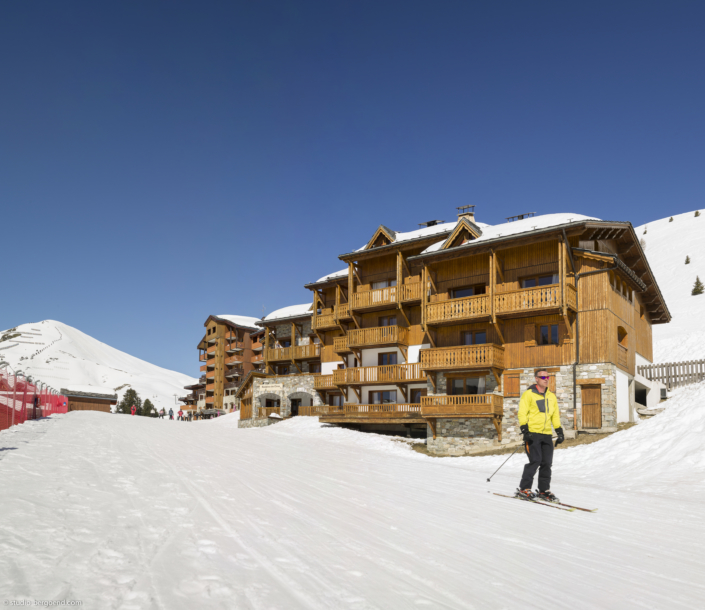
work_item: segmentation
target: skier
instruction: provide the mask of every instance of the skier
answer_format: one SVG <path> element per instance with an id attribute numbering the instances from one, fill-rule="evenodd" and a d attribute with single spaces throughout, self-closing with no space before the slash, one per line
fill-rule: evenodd
<path id="1" fill-rule="evenodd" d="M 161 419 L 163 419 L 164 418 L 166 413 L 165 414 L 165 409 L 162 407 L 159 414 Z"/>
<path id="2" fill-rule="evenodd" d="M 131 415 L 134 416 L 135 416 L 136 412 L 136 406 L 134 405 L 132 405 L 131 410 Z"/>
<path id="3" fill-rule="evenodd" d="M 168 413 L 169 413 L 169 419 L 172 420 L 173 420 L 173 414 L 174 416 L 173 410 L 171 407 Z"/>
<path id="4" fill-rule="evenodd" d="M 535 369 L 535 384 L 529 387 L 521 396 L 518 413 L 518 419 L 523 437 L 524 445 L 529 461 L 525 466 L 516 497 L 527 500 L 536 498 L 551 502 L 558 502 L 558 498 L 550 491 L 551 467 L 553 457 L 552 424 L 558 437 L 556 446 L 564 441 L 564 434 L 561 424 L 557 398 L 555 394 L 548 389 L 549 375 L 545 369 Z M 537 469 L 539 470 L 538 483 L 538 494 L 534 494 L 531 490 L 533 479 Z"/>
<path id="5" fill-rule="evenodd" d="M 179 421 L 183 421 L 183 411 L 180 409 L 178 412 L 178 419 Z"/>

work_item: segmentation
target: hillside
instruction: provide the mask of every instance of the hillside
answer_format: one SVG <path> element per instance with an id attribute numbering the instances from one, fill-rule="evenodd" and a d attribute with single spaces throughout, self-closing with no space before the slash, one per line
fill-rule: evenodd
<path id="1" fill-rule="evenodd" d="M 196 382 L 192 377 L 156 366 L 111 347 L 68 325 L 50 319 L 36 323 L 24 324 L 11 330 L 0 332 L 0 362 L 6 362 L 16 371 L 48 384 L 57 389 L 68 386 L 89 386 L 113 389 L 120 397 L 130 387 L 135 389 L 143 399 L 149 398 L 157 408 L 175 406 L 175 395 L 184 395 L 184 385 Z"/>
<path id="2" fill-rule="evenodd" d="M 694 211 L 673 216 L 673 221 L 668 217 L 635 228 L 637 236 L 646 242 L 645 253 L 673 318 L 669 324 L 654 326 L 654 362 L 664 362 L 698 359 L 705 359 L 705 295 L 691 296 L 691 291 L 697 275 L 705 284 L 705 212 L 701 210 L 701 216 L 695 218 Z M 690 264 L 685 264 L 686 256 L 690 257 Z"/>

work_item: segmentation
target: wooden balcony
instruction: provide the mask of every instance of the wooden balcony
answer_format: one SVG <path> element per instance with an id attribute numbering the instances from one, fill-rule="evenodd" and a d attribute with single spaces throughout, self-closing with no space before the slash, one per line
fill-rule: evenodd
<path id="1" fill-rule="evenodd" d="M 408 328 L 397 326 L 384 326 L 380 327 L 357 329 L 351 330 L 348 334 L 348 344 L 350 348 L 377 347 L 399 345 L 408 346 Z"/>
<path id="2" fill-rule="evenodd" d="M 502 431 L 501 427 L 504 409 L 502 396 L 494 394 L 481 394 L 477 395 L 452 395 L 426 396 L 421 398 L 421 415 L 428 421 L 435 439 L 436 437 L 436 419 L 461 418 L 487 418 L 492 420 L 498 435 L 498 439 L 501 443 Z"/>
<path id="3" fill-rule="evenodd" d="M 332 312 L 330 313 L 320 314 L 313 317 L 313 328 L 317 330 L 337 328 L 338 324 L 335 316 Z"/>
<path id="4" fill-rule="evenodd" d="M 399 301 L 403 303 L 407 302 L 420 301 L 422 297 L 422 282 L 416 282 L 414 283 L 406 284 L 399 286 Z"/>
<path id="5" fill-rule="evenodd" d="M 477 320 L 489 318 L 491 314 L 490 307 L 490 300 L 488 295 L 478 295 L 474 296 L 436 302 L 427 304 L 425 314 L 425 319 L 426 323 L 435 325 L 457 323 L 462 321 Z"/>
<path id="6" fill-rule="evenodd" d="M 334 414 L 343 415 L 344 411 L 342 406 L 337 406 L 322 405 L 318 406 L 303 406 L 299 407 L 299 416 L 311 416 L 334 415 Z"/>
<path id="7" fill-rule="evenodd" d="M 558 312 L 562 309 L 561 288 L 560 283 L 548 286 L 518 290 L 495 294 L 494 301 L 495 315 L 506 317 L 519 317 L 525 315 L 533 315 L 540 313 Z M 566 289 L 566 305 L 574 310 L 578 307 L 575 289 L 567 284 Z"/>
<path id="8" fill-rule="evenodd" d="M 236 354 L 229 357 L 225 358 L 224 363 L 227 365 L 239 364 L 243 362 L 243 356 L 240 354 Z"/>
<path id="9" fill-rule="evenodd" d="M 206 384 L 206 392 L 213 392 L 215 388 L 215 383 L 210 383 Z"/>
<path id="10" fill-rule="evenodd" d="M 350 352 L 349 341 L 347 336 L 345 337 L 339 337 L 334 339 L 333 351 L 337 353 L 341 353 Z"/>
<path id="11" fill-rule="evenodd" d="M 311 344 L 282 348 L 271 348 L 266 350 L 265 359 L 267 362 L 300 360 L 320 357 L 320 344 L 315 344 Z"/>
<path id="12" fill-rule="evenodd" d="M 215 371 L 208 371 L 205 376 L 207 380 L 211 380 L 215 378 Z"/>
<path id="13" fill-rule="evenodd" d="M 335 389 L 335 386 L 333 382 L 333 377 L 332 373 L 327 375 L 316 375 L 314 378 L 314 389 L 319 390 Z"/>
<path id="14" fill-rule="evenodd" d="M 493 344 L 481 344 L 483 345 L 462 346 L 424 349 L 420 350 L 420 362 L 422 370 L 460 370 L 504 368 L 504 348 Z"/>
<path id="15" fill-rule="evenodd" d="M 333 384 L 337 385 L 355 385 L 394 384 L 414 382 L 426 382 L 426 376 L 421 371 L 420 363 L 412 363 L 410 364 L 405 364 L 339 369 L 333 371 Z"/>
<path id="16" fill-rule="evenodd" d="M 208 354 L 208 357 L 212 357 L 210 355 L 215 353 L 217 346 L 213 345 L 213 346 L 208 348 L 206 353 Z"/>
<path id="17" fill-rule="evenodd" d="M 264 418 L 268 417 L 272 414 L 275 414 L 280 415 L 280 407 L 260 407 L 259 410 L 259 415 Z"/>
<path id="18" fill-rule="evenodd" d="M 336 306 L 335 311 L 335 315 L 338 320 L 350 319 L 351 317 L 349 303 L 345 303 Z"/>
<path id="19" fill-rule="evenodd" d="M 365 309 L 369 310 L 389 308 L 391 306 L 396 305 L 398 292 L 396 286 L 360 292 L 356 292 L 351 295 L 350 307 L 354 310 L 360 310 Z"/>

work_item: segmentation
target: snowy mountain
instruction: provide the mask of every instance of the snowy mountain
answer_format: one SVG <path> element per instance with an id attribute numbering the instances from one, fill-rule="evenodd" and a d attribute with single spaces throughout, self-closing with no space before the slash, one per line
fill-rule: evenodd
<path id="1" fill-rule="evenodd" d="M 27 324 L 0 333 L 0 363 L 5 362 L 16 372 L 21 372 L 58 390 L 65 387 L 88 386 L 80 389 L 87 391 L 92 388 L 99 392 L 109 388 L 120 396 L 129 388 L 135 389 L 143 400 L 149 398 L 157 408 L 175 406 L 175 395 L 182 396 L 185 392 L 183 386 L 197 382 L 192 377 L 162 368 L 129 355 L 105 344 L 66 324 L 51 320 Z"/>
<path id="2" fill-rule="evenodd" d="M 660 220 L 635 228 L 636 235 L 645 242 L 645 253 L 673 318 L 671 323 L 653 326 L 654 362 L 664 362 L 705 359 L 705 295 L 692 296 L 691 292 L 697 276 L 705 283 L 705 211 L 698 218 L 693 211 Z M 690 264 L 685 264 L 687 255 L 690 259 Z"/>

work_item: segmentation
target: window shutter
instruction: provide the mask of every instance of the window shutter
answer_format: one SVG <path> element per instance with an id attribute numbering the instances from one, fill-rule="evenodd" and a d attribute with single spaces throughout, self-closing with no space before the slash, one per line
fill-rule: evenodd
<path id="1" fill-rule="evenodd" d="M 554 374 L 550 374 L 548 388 L 551 392 L 555 394 L 556 390 L 556 375 Z"/>
<path id="2" fill-rule="evenodd" d="M 524 326 L 524 337 L 525 347 L 532 347 L 536 345 L 536 324 L 528 324 Z"/>
<path id="3" fill-rule="evenodd" d="M 512 373 L 505 372 L 503 376 L 504 396 L 507 397 L 516 397 L 520 396 L 520 373 L 516 372 Z"/>

